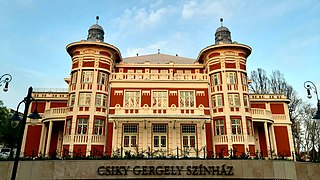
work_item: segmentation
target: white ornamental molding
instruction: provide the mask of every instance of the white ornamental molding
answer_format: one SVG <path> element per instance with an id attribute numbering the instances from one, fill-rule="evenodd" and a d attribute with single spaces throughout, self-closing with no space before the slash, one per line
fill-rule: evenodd
<path id="1" fill-rule="evenodd" d="M 142 95 L 150 96 L 150 91 L 148 90 L 143 90 L 142 93 Z"/>
<path id="2" fill-rule="evenodd" d="M 196 91 L 196 96 L 205 96 L 205 92 L 203 91 Z"/>
<path id="3" fill-rule="evenodd" d="M 172 96 L 177 96 L 177 91 L 169 91 L 169 95 Z"/>
<path id="4" fill-rule="evenodd" d="M 115 90 L 114 93 L 114 95 L 123 95 L 123 90 Z"/>

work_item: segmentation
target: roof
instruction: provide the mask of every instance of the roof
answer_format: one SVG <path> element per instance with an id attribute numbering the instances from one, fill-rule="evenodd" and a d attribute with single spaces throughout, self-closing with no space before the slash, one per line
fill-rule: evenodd
<path id="1" fill-rule="evenodd" d="M 151 55 L 146 55 L 129 57 L 123 58 L 123 60 L 125 63 L 132 64 L 143 64 L 146 62 L 148 62 L 152 64 L 170 64 L 168 63 L 173 62 L 176 64 L 193 64 L 195 63 L 195 59 L 169 55 L 163 54 L 149 54 Z"/>

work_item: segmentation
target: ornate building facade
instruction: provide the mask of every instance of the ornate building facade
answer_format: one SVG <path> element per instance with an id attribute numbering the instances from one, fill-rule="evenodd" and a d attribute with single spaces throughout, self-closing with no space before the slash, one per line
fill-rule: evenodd
<path id="1" fill-rule="evenodd" d="M 123 58 L 119 49 L 112 45 L 104 42 L 104 30 L 100 25 L 94 24 L 89 29 L 87 39 L 67 45 L 66 50 L 71 57 L 72 69 L 69 77 L 64 79 L 68 85 L 68 91 L 37 90 L 32 94 L 38 102 L 37 107 L 43 118 L 35 125 L 27 123 L 23 142 L 22 151 L 24 156 L 42 155 L 47 157 L 56 156 L 115 156 L 129 152 L 133 154 L 145 153 L 154 156 L 165 156 L 214 157 L 228 156 L 232 153 L 237 156 L 245 155 L 254 156 L 258 154 L 265 157 L 269 157 L 273 155 L 291 157 L 294 150 L 288 108 L 289 101 L 284 95 L 250 94 L 248 90 L 248 82 L 246 67 L 246 61 L 251 52 L 251 48 L 246 45 L 233 42 L 228 28 L 221 25 L 215 32 L 215 43 L 201 50 L 196 59 L 186 58 L 158 53 L 147 55 Z M 34 110 L 36 104 L 33 103 L 30 112 Z"/>

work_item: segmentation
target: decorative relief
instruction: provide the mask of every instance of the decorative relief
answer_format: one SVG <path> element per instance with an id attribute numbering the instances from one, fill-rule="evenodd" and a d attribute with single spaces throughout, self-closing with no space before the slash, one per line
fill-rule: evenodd
<path id="1" fill-rule="evenodd" d="M 228 51 L 224 52 L 224 55 L 235 55 L 235 52 L 231 51 Z"/>
<path id="2" fill-rule="evenodd" d="M 114 95 L 123 95 L 123 90 L 115 90 L 114 93 Z"/>
<path id="3" fill-rule="evenodd" d="M 203 91 L 196 91 L 196 96 L 205 96 L 205 92 Z"/>
<path id="4" fill-rule="evenodd" d="M 142 95 L 150 96 L 150 91 L 148 90 L 143 90 L 142 93 Z"/>
<path id="5" fill-rule="evenodd" d="M 169 95 L 172 96 L 177 96 L 177 91 L 169 91 Z"/>
<path id="6" fill-rule="evenodd" d="M 93 54 L 97 51 L 91 49 L 87 49 L 82 52 L 85 54 Z"/>

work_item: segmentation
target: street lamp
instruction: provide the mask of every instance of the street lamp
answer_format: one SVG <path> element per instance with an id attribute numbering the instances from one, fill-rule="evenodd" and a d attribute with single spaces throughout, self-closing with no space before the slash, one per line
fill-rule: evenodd
<path id="1" fill-rule="evenodd" d="M 312 91 L 316 94 L 317 100 L 317 111 L 315 115 L 314 115 L 312 119 L 320 120 L 320 102 L 318 94 L 317 89 L 314 83 L 310 81 L 306 81 L 304 84 L 304 86 L 307 90 L 307 96 L 309 99 L 312 98 L 311 91 Z"/>
<path id="2" fill-rule="evenodd" d="M 9 83 L 12 79 L 12 76 L 9 74 L 5 74 L 1 76 L 0 79 L 0 86 L 2 86 L 2 84 L 6 84 L 5 85 L 3 89 L 4 92 L 7 92 L 8 90 Z"/>
<path id="3" fill-rule="evenodd" d="M 12 171 L 11 180 L 15 180 L 18 166 L 21 149 L 22 142 L 25 128 L 27 118 L 29 117 L 31 120 L 31 124 L 34 125 L 38 122 L 36 121 L 42 117 L 38 114 L 37 107 L 37 102 L 32 96 L 33 87 L 29 87 L 27 96 L 18 104 L 17 109 L 17 110 L 11 119 L 12 126 L 17 126 L 21 120 L 21 125 L 18 142 L 16 155 L 14 161 L 13 169 Z M 22 120 L 18 114 L 18 112 L 19 106 L 23 103 L 25 103 L 25 107 L 23 116 Z M 28 113 L 29 107 L 32 101 L 36 101 L 36 105 L 35 109 L 33 113 L 29 115 L 27 115 Z"/>

